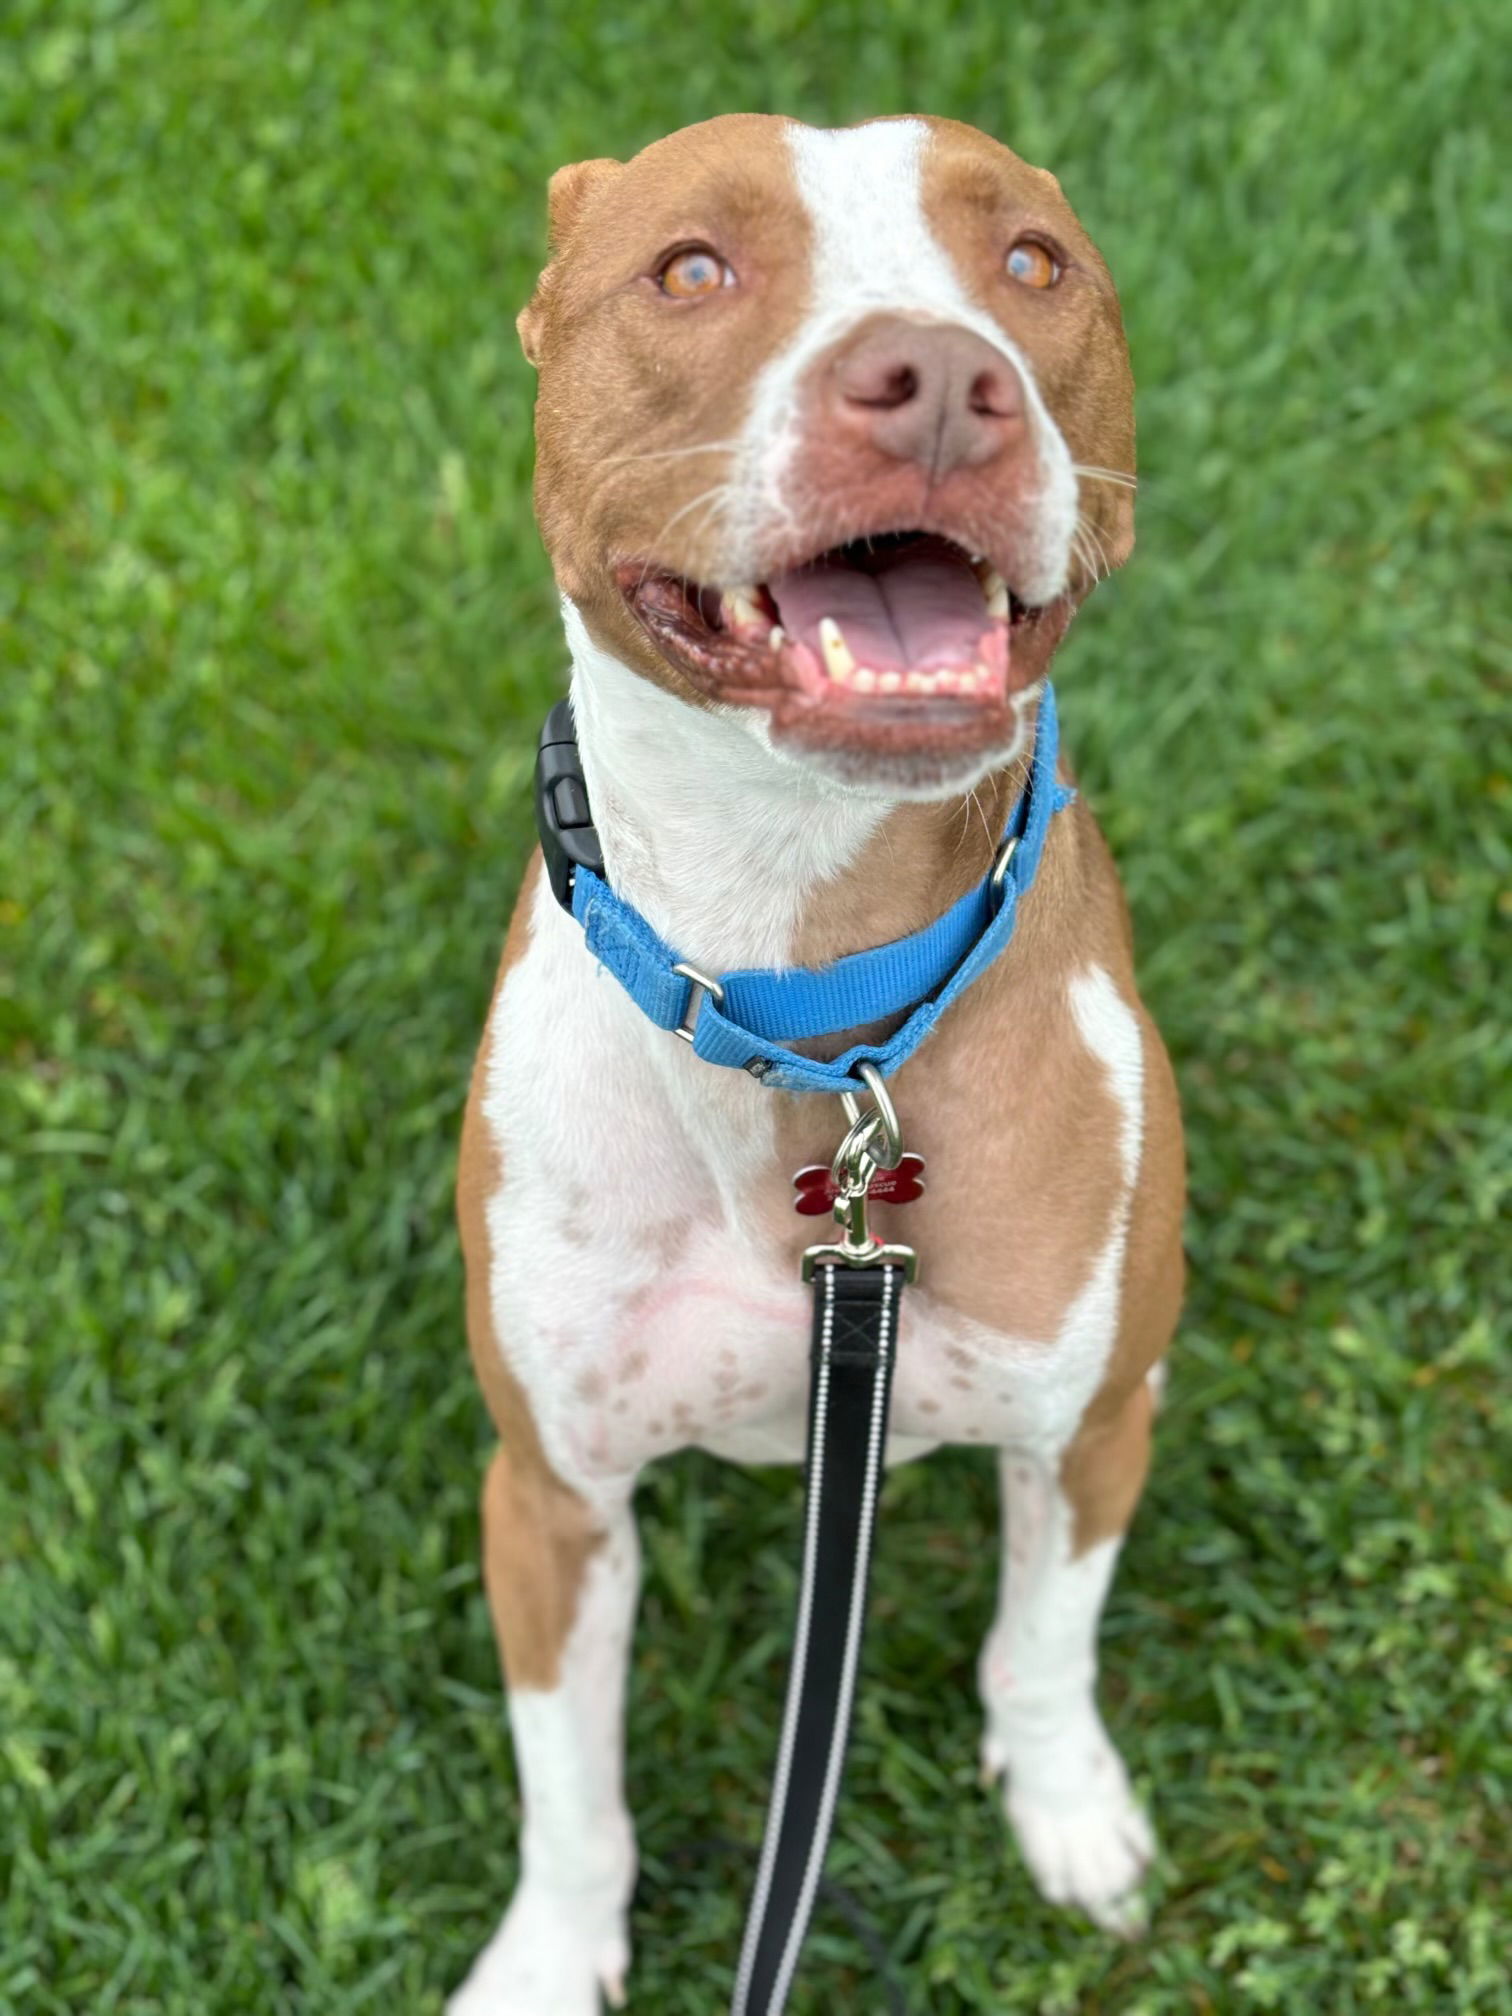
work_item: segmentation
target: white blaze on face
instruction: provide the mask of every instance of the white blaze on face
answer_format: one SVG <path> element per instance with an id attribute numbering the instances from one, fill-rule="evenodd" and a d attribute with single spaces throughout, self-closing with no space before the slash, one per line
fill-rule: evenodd
<path id="1" fill-rule="evenodd" d="M 814 363 L 863 319 L 879 312 L 909 314 L 970 329 L 998 350 L 1022 379 L 1040 470 L 1033 548 L 1024 580 L 1012 584 L 1031 606 L 1049 601 L 1065 587 L 1077 510 L 1077 487 L 1070 453 L 1035 384 L 1030 363 L 994 318 L 972 300 L 950 254 L 928 225 L 923 202 L 925 163 L 932 136 L 926 123 L 909 118 L 829 131 L 793 123 L 787 135 L 797 187 L 809 215 L 812 233 L 810 306 L 794 342 L 766 365 L 757 380 L 737 459 L 732 527 L 748 575 L 756 572 L 755 556 L 761 537 L 783 521 L 794 493 L 794 466 L 801 455 L 801 390 Z"/>

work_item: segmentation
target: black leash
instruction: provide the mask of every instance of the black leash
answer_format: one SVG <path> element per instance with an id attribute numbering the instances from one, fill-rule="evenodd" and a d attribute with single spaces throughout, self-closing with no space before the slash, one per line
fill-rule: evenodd
<path id="1" fill-rule="evenodd" d="M 827 1908 L 849 1928 L 879 1981 L 886 2016 L 909 2016 L 909 2002 L 883 1938 L 856 1894 L 833 1878 L 822 1877 L 817 1887 L 816 1916 Z M 716 1860 L 752 1862 L 757 1851 L 748 1844 L 717 1835 L 686 1842 L 662 1853 L 667 1864 L 687 1867 Z"/>
<path id="2" fill-rule="evenodd" d="M 899 1159 L 896 1120 L 880 1080 L 867 1079 L 876 1105 L 865 1115 L 848 1099 L 852 1128 L 834 1163 L 841 1242 L 809 1248 L 803 1270 L 815 1288 L 802 1574 L 784 1717 L 759 1871 L 747 1921 L 731 2016 L 782 2016 L 813 1910 L 840 1791 L 865 1624 L 876 1517 L 887 1437 L 899 1311 L 904 1285 L 914 1274 L 914 1253 L 870 1238 L 866 1224 L 866 1193 L 873 1176 Z"/>

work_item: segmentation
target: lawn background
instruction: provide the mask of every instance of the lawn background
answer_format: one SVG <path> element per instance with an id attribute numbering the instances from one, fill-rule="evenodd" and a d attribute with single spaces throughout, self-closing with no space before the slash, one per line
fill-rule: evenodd
<path id="1" fill-rule="evenodd" d="M 721 109 L 780 109 L 828 123 L 916 107 L 975 121 L 1057 170 L 1121 283 L 1140 388 L 1140 550 L 1077 626 L 1059 678 L 1069 742 L 1127 873 L 1148 996 L 1177 1060 L 1192 1141 L 1191 1290 L 1157 1468 L 1107 1620 L 1105 1699 L 1166 1845 L 1154 1937 L 1125 1948 L 1040 1906 L 975 1775 L 974 1656 L 991 1607 L 993 1491 L 985 1459 L 948 1455 L 889 1484 L 874 1630 L 835 1868 L 884 1935 L 917 2012 L 1509 2011 L 1508 1368 L 1495 1305 L 1511 1057 L 1491 963 L 1507 860 L 1508 198 L 1492 142 L 1509 100 L 1500 10 L 1379 0 L 1037 0 L 1021 7 L 896 4 L 491 8 L 450 0 L 10 1 L 0 25 L 0 1811 L 0 2010 L 38 2016 L 439 2010 L 510 1888 L 515 1802 L 473 1524 L 486 1432 L 465 1359 L 449 1188 L 463 1089 L 528 832 L 528 751 L 563 658 L 528 499 L 530 382 L 511 328 L 541 255 L 546 174 Z M 795 1481 L 688 1458 L 656 1471 L 643 1494 L 649 1577 L 634 1675 L 630 1779 L 645 1861 L 634 2007 L 710 2016 L 733 1955 L 744 1869 L 678 1857 L 690 1837 L 756 1839 L 793 1592 Z M 878 2007 L 856 1938 L 824 1915 L 795 2011 Z"/>

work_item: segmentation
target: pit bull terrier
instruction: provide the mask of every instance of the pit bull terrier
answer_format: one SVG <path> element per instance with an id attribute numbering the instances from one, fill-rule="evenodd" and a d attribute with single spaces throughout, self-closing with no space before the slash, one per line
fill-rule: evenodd
<path id="1" fill-rule="evenodd" d="M 920 930 L 983 877 L 1024 782 L 1051 659 L 1083 597 L 1132 550 L 1132 379 L 1113 282 L 1054 179 L 971 127 L 917 116 L 822 131 L 779 116 L 710 119 L 620 161 L 565 166 L 550 181 L 550 259 L 517 326 L 538 376 L 536 507 L 563 601 L 577 739 L 609 884 L 702 974 L 751 965 L 814 968 Z M 526 871 L 471 1085 L 458 1184 L 471 1353 L 500 1440 L 482 1492 L 486 1587 L 504 1665 L 524 1809 L 520 1882 L 500 1928 L 450 2005 L 452 2016 L 591 2016 L 624 1997 L 635 1848 L 622 1788 L 624 1686 L 639 1574 L 631 1497 L 644 1464 L 691 1444 L 743 1463 L 802 1460 L 809 1328 L 791 1177 L 834 1152 L 839 1105 L 709 1064 L 645 1018 L 553 895 L 537 856 Z M 1145 1475 L 1161 1369 L 1182 1292 L 1183 1149 L 1173 1075 L 1135 987 L 1127 913 L 1104 840 L 1081 800 L 1055 818 L 1011 943 L 889 1083 L 909 1145 L 928 1159 L 924 1197 L 876 1210 L 922 1257 L 899 1337 L 890 1461 L 958 1443 L 997 1451 L 1005 1525 L 998 1609 L 979 1661 L 984 1763 L 1039 1890 L 1110 1928 L 1131 1927 L 1154 1839 L 1094 1701 L 1098 1618 Z"/>

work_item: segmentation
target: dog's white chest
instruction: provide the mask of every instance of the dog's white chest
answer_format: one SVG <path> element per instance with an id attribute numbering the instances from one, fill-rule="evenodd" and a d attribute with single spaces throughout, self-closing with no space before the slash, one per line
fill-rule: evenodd
<path id="1" fill-rule="evenodd" d="M 805 1446 L 811 1318 L 810 1291 L 793 1276 L 790 1257 L 723 1222 L 678 1228 L 649 1217 L 616 1227 L 617 1261 L 592 1266 L 593 1285 L 569 1286 L 558 1250 L 543 1272 L 557 1284 L 552 1311 L 516 1309 L 514 1369 L 525 1379 L 547 1444 L 568 1477 L 599 1481 L 632 1473 L 657 1455 L 694 1444 L 747 1463 L 801 1461 Z M 892 1460 L 904 1459 L 940 1442 L 1060 1444 L 1073 1427 L 1107 1347 L 1100 1322 L 1090 1352 L 1021 1342 L 955 1316 L 920 1286 L 905 1296 L 899 1331 Z"/>
<path id="2" fill-rule="evenodd" d="M 532 940 L 500 1000 L 485 1108 L 506 1172 L 488 1207 L 495 1328 L 560 1476 L 585 1487 L 628 1475 L 659 1455 L 694 1443 L 744 1461 L 797 1461 L 805 1448 L 811 1298 L 755 1201 L 776 1165 L 772 1110 L 740 1074 L 712 1072 L 647 1023 L 614 981 L 590 960 L 577 929 L 541 887 Z M 920 1252 L 922 1281 L 906 1295 L 900 1324 L 893 1421 L 897 1457 L 943 1442 L 1063 1447 L 1104 1373 L 1116 1325 L 1123 1236 L 1120 1213 L 1052 1338 L 1023 1339 L 960 1316 L 931 1290 L 928 1250 Z"/>

